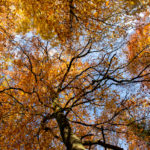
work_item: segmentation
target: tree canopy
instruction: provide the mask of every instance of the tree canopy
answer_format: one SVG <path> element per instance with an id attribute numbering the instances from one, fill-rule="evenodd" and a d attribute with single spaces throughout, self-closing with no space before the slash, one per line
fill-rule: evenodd
<path id="1" fill-rule="evenodd" d="M 149 71 L 150 55 L 150 46 L 149 48 L 150 42 L 150 24 L 148 20 L 149 14 L 149 12 L 145 12 L 144 14 L 143 12 L 143 17 L 139 19 L 138 18 L 138 22 L 135 33 L 130 37 L 130 40 L 128 44 L 128 57 L 129 61 L 133 60 L 133 61 L 129 66 L 129 70 L 130 68 L 131 73 L 134 73 L 133 74 L 138 72 L 143 68 L 142 72 L 140 73 L 147 74 L 145 77 L 145 78 L 149 78 L 149 74 L 148 76 L 150 69 Z M 149 84 L 147 83 L 143 83 L 148 87 L 149 87 Z M 136 65 L 137 67 L 133 67 Z M 139 69 L 137 69 L 138 66 Z"/>
<path id="2" fill-rule="evenodd" d="M 150 115 L 149 86 L 150 78 L 149 71 L 150 63 L 149 58 L 149 20 L 144 18 L 144 25 L 136 26 L 140 14 L 145 14 L 147 19 L 149 15 L 149 1 L 144 0 L 57 0 L 1 0 L 0 5 L 1 22 L 0 25 L 0 117 L 0 148 L 5 150 L 12 149 L 61 149 L 74 150 L 97 149 L 103 148 L 107 149 L 122 150 L 126 148 L 131 149 L 148 149 L 150 146 L 150 123 L 149 119 Z M 129 35 L 130 30 L 134 30 L 133 35 Z M 143 85 L 147 87 L 145 92 Z"/>

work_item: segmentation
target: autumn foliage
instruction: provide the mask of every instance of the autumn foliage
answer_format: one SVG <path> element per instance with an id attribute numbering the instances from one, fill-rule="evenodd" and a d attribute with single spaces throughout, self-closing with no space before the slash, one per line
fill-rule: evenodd
<path id="1" fill-rule="evenodd" d="M 0 29 L 0 134 L 0 149 L 7 150 L 23 149 L 28 150 L 36 149 L 51 150 L 61 149 L 74 150 L 97 149 L 103 148 L 108 149 L 121 150 L 125 148 L 125 144 L 128 149 L 148 149 L 150 145 L 149 140 L 149 129 L 150 125 L 149 118 L 149 108 L 150 106 L 147 93 L 142 93 L 138 85 L 146 84 L 149 89 L 149 47 L 149 23 L 136 30 L 130 39 L 129 44 L 126 43 L 129 39 L 127 34 L 130 27 L 133 27 L 132 22 L 136 20 L 136 16 L 141 12 L 148 8 L 149 4 L 146 0 L 83 0 L 17 0 L 0 1 L 1 6 L 0 9 L 1 18 Z M 125 60 L 123 49 L 124 46 L 128 47 L 128 61 Z M 132 66 L 138 66 L 138 70 Z M 128 75 L 129 71 L 132 74 Z"/>
<path id="2" fill-rule="evenodd" d="M 130 71 L 131 71 L 132 74 L 139 73 L 143 68 L 142 74 L 145 79 L 149 79 L 150 78 L 149 74 L 148 76 L 150 69 L 149 71 L 150 59 L 150 24 L 147 19 L 148 19 L 149 15 L 148 11 L 143 18 L 145 18 L 140 20 L 139 19 L 139 24 L 134 34 L 132 36 L 131 34 L 130 40 L 128 46 L 128 57 L 129 61 L 133 61 L 132 62 L 129 66 Z M 146 85 L 149 89 L 149 83 L 144 83 L 144 85 Z M 143 20 L 146 21 L 143 23 L 145 24 L 142 24 Z M 148 23 L 144 23 L 146 22 L 148 22 Z"/>

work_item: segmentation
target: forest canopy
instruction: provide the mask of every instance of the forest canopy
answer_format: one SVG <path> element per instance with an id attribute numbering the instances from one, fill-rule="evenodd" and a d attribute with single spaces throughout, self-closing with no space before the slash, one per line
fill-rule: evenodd
<path id="1" fill-rule="evenodd" d="M 52 149 L 82 150 L 107 149 L 120 150 L 127 149 L 131 150 L 138 149 L 143 149 L 148 150 L 150 147 L 150 92 L 150 26 L 149 14 L 150 4 L 149 0 L 45 0 L 1 0 L 0 3 L 0 149 L 6 150 L 25 149 Z"/>

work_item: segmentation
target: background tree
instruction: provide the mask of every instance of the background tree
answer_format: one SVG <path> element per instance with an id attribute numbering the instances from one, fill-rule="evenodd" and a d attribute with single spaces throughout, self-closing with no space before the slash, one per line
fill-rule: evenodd
<path id="1" fill-rule="evenodd" d="M 150 59 L 150 32 L 149 15 L 149 11 L 145 11 L 145 12 L 138 16 L 138 23 L 137 23 L 135 32 L 130 36 L 130 40 L 127 46 L 127 57 L 129 62 L 129 66 L 128 67 L 131 74 L 132 75 L 136 73 L 140 73 L 140 70 L 142 70 L 141 75 L 143 74 L 144 79 L 150 79 L 150 73 L 149 75 L 150 69 L 149 71 Z M 136 134 L 140 138 L 144 139 L 147 143 L 149 145 L 150 138 L 149 137 L 150 133 L 149 132 L 149 121 L 141 120 L 141 121 L 133 123 L 131 126 L 132 129 Z M 148 82 L 144 82 L 142 85 L 143 88 L 145 92 L 148 92 L 149 87 L 150 87 Z M 143 102 L 146 107 L 149 106 L 149 101 L 143 100 Z"/>
<path id="2" fill-rule="evenodd" d="M 2 18 L 5 24 L 1 24 L 1 53 L 0 96 L 0 115 L 1 119 L 0 140 L 0 145 L 2 149 L 61 149 L 75 150 L 94 149 L 99 145 L 105 148 L 116 149 L 120 149 L 120 141 L 125 141 L 131 148 L 138 147 L 147 148 L 145 140 L 141 139 L 132 128 L 134 124 L 138 123 L 142 120 L 146 121 L 149 116 L 149 107 L 147 99 L 143 102 L 144 95 L 132 87 L 134 83 L 149 82 L 149 78 L 142 78 L 149 75 L 142 70 L 134 73 L 132 77 L 127 74 L 129 62 L 121 61 L 121 48 L 126 44 L 127 38 L 127 32 L 129 28 L 133 27 L 129 22 L 133 21 L 134 17 L 138 12 L 142 12 L 149 4 L 144 1 L 127 1 L 122 0 L 106 1 L 102 0 L 92 1 L 63 0 L 55 1 L 48 0 L 32 1 L 16 0 L 10 1 L 2 1 L 2 8 L 6 11 L 2 11 Z M 141 145 L 134 144 L 141 141 Z M 146 68 L 150 67 L 146 64 L 144 64 Z M 130 87 L 131 93 L 127 92 Z"/>
<path id="3" fill-rule="evenodd" d="M 139 72 L 142 68 L 144 74 L 147 74 L 147 76 L 145 76 L 145 80 L 146 78 L 150 78 L 149 74 L 148 76 L 150 69 L 149 71 L 150 59 L 150 24 L 148 19 L 149 15 L 149 11 L 148 11 L 144 13 L 143 12 L 143 17 L 138 19 L 138 24 L 136 28 L 137 28 L 135 32 L 130 38 L 130 40 L 128 44 L 128 59 L 129 61 L 133 60 L 133 61 L 129 66 L 130 72 L 134 74 L 135 73 Z M 149 89 L 149 85 L 148 83 L 144 83 L 144 85 L 146 85 Z"/>

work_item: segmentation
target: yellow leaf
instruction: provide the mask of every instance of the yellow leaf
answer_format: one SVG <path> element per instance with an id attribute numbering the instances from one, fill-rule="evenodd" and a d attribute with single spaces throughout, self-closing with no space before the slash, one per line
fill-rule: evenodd
<path id="1" fill-rule="evenodd" d="M 134 5 L 136 3 L 133 1 L 128 2 L 132 5 Z"/>
<path id="2" fill-rule="evenodd" d="M 94 15 L 96 18 L 98 16 L 98 12 L 95 12 Z"/>
<path id="3" fill-rule="evenodd" d="M 109 4 L 109 1 L 106 1 L 106 6 L 110 5 Z"/>
<path id="4" fill-rule="evenodd" d="M 148 42 L 150 42 L 150 35 L 148 38 Z"/>

